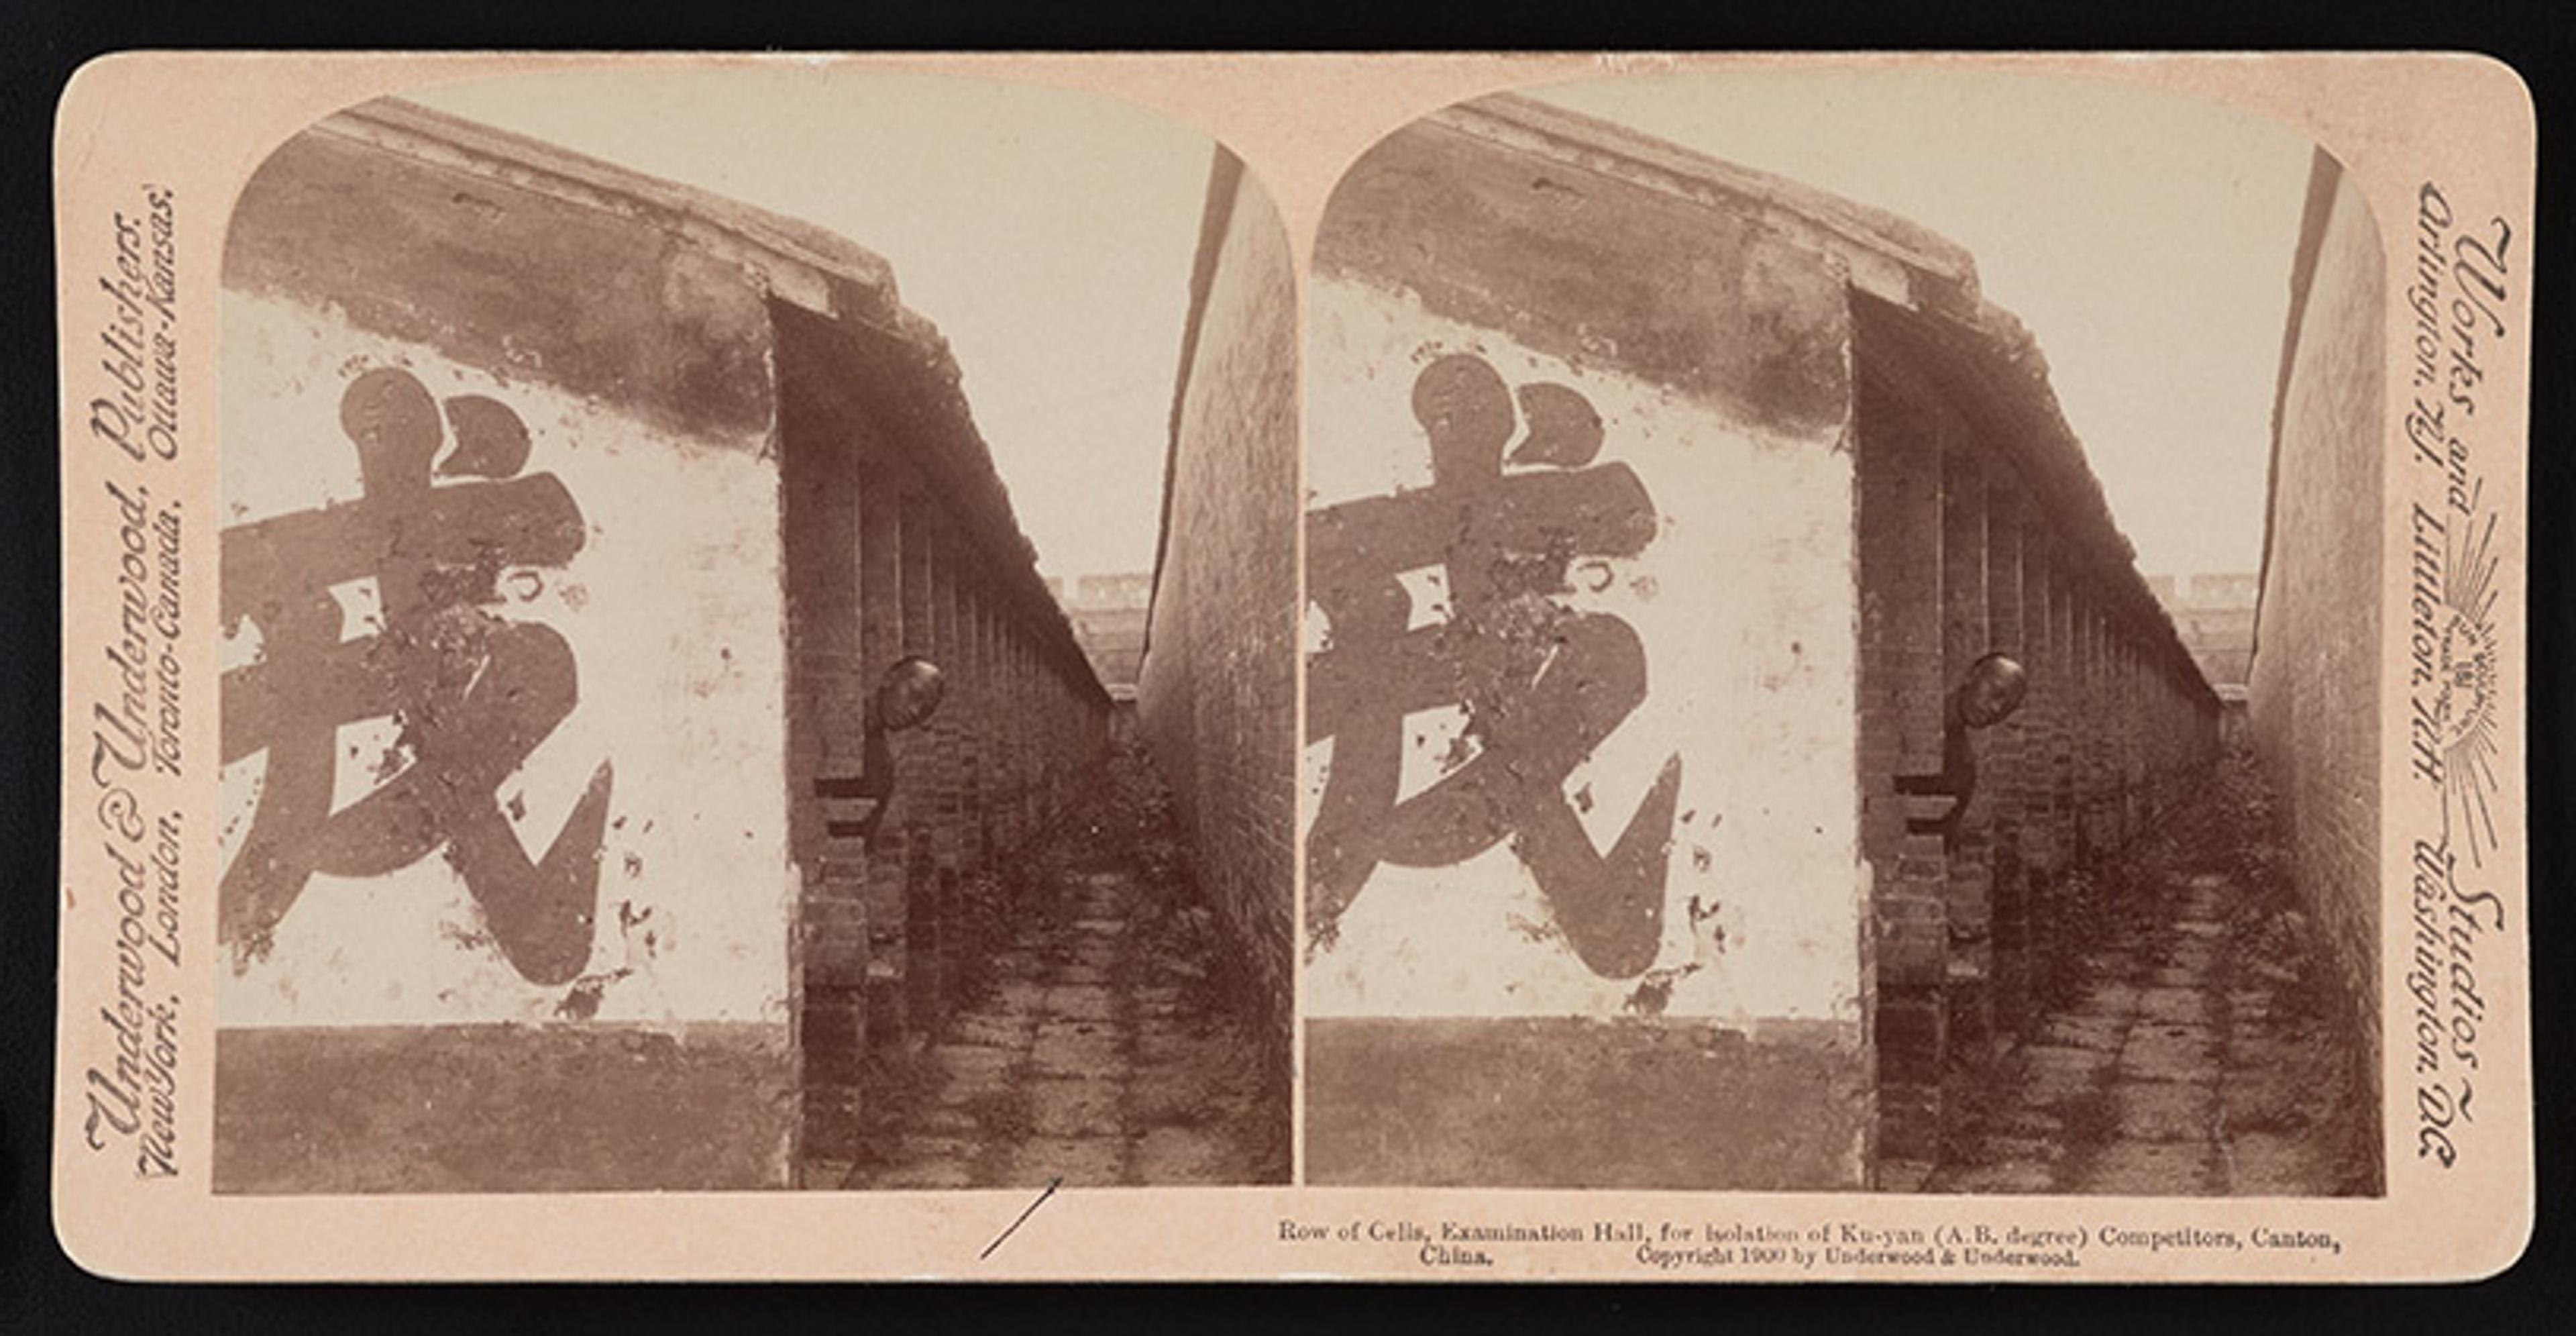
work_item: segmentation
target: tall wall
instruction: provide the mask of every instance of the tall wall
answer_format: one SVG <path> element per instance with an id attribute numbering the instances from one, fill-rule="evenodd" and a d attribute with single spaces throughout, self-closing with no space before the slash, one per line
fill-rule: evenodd
<path id="1" fill-rule="evenodd" d="M 783 1181 L 792 1138 L 789 923 L 798 890 L 780 793 L 785 633 L 767 311 L 735 265 L 667 234 L 461 166 L 435 133 L 398 117 L 339 117 L 285 144 L 252 179 L 233 218 L 223 275 L 223 872 L 214 1177 L 224 1191 L 516 1190 L 740 1186 Z"/>
<path id="2" fill-rule="evenodd" d="M 2375 1091 L 2380 1068 L 2379 949 L 2380 676 L 2382 557 L 2383 258 L 2370 208 L 2332 158 L 2317 153 L 2298 251 L 2275 415 L 2269 510 L 2248 703 L 2252 741 L 2273 782 L 2300 889 L 2330 948 L 2347 1006 L 2367 1046 L 2366 1071 Z"/>
<path id="3" fill-rule="evenodd" d="M 1298 470 L 1298 361 L 1296 288 L 1286 231 L 1265 195 L 1232 155 L 1219 148 L 1211 176 L 1173 412 L 1162 527 L 1140 680 L 1139 725 L 1171 790 L 1199 882 L 1236 944 L 1246 1000 L 1266 1019 L 1273 1065 L 1285 1086 L 1294 991 L 1293 927 L 1297 593 L 1296 534 L 1285 518 L 1295 513 Z"/>
<path id="4" fill-rule="evenodd" d="M 1860 1185 L 1870 1107 L 1863 1013 L 1865 893 L 1856 835 L 1850 331 L 1844 264 L 1774 209 L 1766 187 L 1696 160 L 1668 172 L 1652 143 L 1515 99 L 1494 99 L 1439 113 L 1380 142 L 1343 177 L 1319 232 L 1308 341 L 1306 1094 L 1305 1170 L 1318 1183 L 1777 1188 Z"/>

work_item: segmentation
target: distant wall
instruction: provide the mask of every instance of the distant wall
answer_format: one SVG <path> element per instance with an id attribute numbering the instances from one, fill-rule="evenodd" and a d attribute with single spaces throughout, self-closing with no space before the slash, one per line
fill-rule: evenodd
<path id="1" fill-rule="evenodd" d="M 2157 577 L 2148 582 L 2171 616 L 2176 631 L 2212 685 L 2244 686 L 2249 677 L 2255 608 L 2259 595 L 2260 577 L 2252 573 L 2205 574 Z"/>
<path id="2" fill-rule="evenodd" d="M 783 1182 L 792 1138 L 789 934 L 796 897 L 782 789 L 784 624 L 767 312 L 739 268 L 657 230 L 449 164 L 397 124 L 343 117 L 288 142 L 253 178 L 232 221 L 223 279 L 223 856 L 214 1180 L 226 1192 L 753 1186 Z"/>
<path id="3" fill-rule="evenodd" d="M 2254 745 L 2273 782 L 2302 893 L 2327 941 L 2344 998 L 2367 1043 L 2366 1071 L 2375 1093 L 2380 1067 L 2380 685 L 2382 558 L 2383 261 L 2378 232 L 2367 203 L 2331 157 L 2317 153 L 2297 256 L 2275 422 L 2266 543 L 2250 680 L 2249 725 Z"/>
<path id="4" fill-rule="evenodd" d="M 1054 592 L 1101 681 L 1115 696 L 1132 697 L 1140 677 L 1153 584 L 1150 572 L 1076 576 L 1071 582 L 1050 578 L 1047 585 Z"/>
<path id="5" fill-rule="evenodd" d="M 1347 172 L 1322 221 L 1309 311 L 1306 1169 L 1314 1182 L 1842 1189 L 1903 1183 L 1934 1155 L 1951 1059 L 2030 1024 L 2034 961 L 2070 918 L 2053 900 L 2063 875 L 2122 846 L 2188 792 L 2217 751 L 2219 704 L 2142 578 L 2019 322 L 1979 297 L 1972 258 L 1904 220 L 1539 104 L 1502 96 L 1439 112 L 1384 139 Z M 2013 655 L 2028 673 L 2023 710 L 1990 728 L 1954 727 L 1953 693 L 1985 654 Z"/>
<path id="6" fill-rule="evenodd" d="M 1197 879 L 1236 945 L 1244 990 L 1266 1019 L 1273 1066 L 1285 1086 L 1294 986 L 1293 929 L 1297 579 L 1295 531 L 1298 443 L 1297 297 L 1287 236 L 1274 207 L 1234 157 L 1220 148 L 1212 176 L 1173 416 L 1164 517 L 1140 682 L 1139 722 L 1183 823 Z"/>

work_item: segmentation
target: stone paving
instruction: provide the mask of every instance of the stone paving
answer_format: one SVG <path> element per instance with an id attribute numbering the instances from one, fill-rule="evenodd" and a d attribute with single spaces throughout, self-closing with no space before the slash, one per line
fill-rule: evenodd
<path id="1" fill-rule="evenodd" d="M 1284 1178 L 1284 1118 L 1263 1089 L 1253 1050 L 1206 977 L 1214 934 L 1205 909 L 1191 906 L 1111 848 L 1091 850 L 1050 872 L 1040 910 L 1023 913 L 1009 941 L 990 958 L 986 985 L 918 1057 L 913 1086 L 883 1118 L 870 1155 L 840 1173 L 846 1187 L 886 1189 L 1041 1187 L 1061 1176 L 1064 1187 L 1248 1183 Z M 1087 836 L 1095 845 L 1117 843 L 1094 823 Z"/>
<path id="2" fill-rule="evenodd" d="M 2209 850 L 2175 858 L 2148 851 L 2133 889 L 2149 901 L 2095 937 L 2073 972 L 2080 982 L 2070 1001 L 2045 1011 L 2029 1039 L 1972 1076 L 1954 1102 L 1961 1110 L 1921 1191 L 1988 1194 L 2034 1193 L 2157 1196 L 2306 1196 L 2369 1190 L 2369 1128 L 2350 1117 L 2350 1057 L 2318 1001 L 2303 924 L 2282 887 L 2250 887 L 2245 876 L 2207 869 Z M 2228 839 L 2225 823 L 2203 823 L 2178 843 Z"/>

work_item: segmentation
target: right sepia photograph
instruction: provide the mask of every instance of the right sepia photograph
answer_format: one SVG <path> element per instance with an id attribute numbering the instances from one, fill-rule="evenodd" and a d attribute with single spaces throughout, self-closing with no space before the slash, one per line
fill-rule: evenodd
<path id="1" fill-rule="evenodd" d="M 1388 134 L 1345 172 L 1319 223 L 1307 302 L 1300 1167 L 1309 1184 L 2213 1197 L 2382 1194 L 2379 914 L 2383 328 L 2380 229 L 2335 159 L 2283 124 L 2215 102 L 2104 78 L 1915 66 L 1653 73 L 1563 84 L 1446 107 Z"/>

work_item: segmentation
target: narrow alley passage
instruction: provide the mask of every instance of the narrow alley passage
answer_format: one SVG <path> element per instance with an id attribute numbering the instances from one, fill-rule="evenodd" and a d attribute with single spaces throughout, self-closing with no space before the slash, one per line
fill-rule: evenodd
<path id="1" fill-rule="evenodd" d="M 2052 976 L 2036 1029 L 2015 1050 L 1956 1071 L 1942 1158 L 1922 1187 L 1927 1192 L 2235 1196 L 2339 1195 L 2371 1192 L 2374 1136 L 2353 1044 L 2330 1007 L 2333 991 L 2296 902 L 2262 782 L 2248 758 L 2232 753 L 2201 794 L 2108 865 L 2080 897 L 2087 929 L 2062 938 L 2086 943 L 2080 953 L 2048 964 Z"/>
<path id="2" fill-rule="evenodd" d="M 855 1188 L 900 1189 L 1041 1186 L 1060 1176 L 1067 1187 L 1285 1181 L 1288 1157 L 1285 1092 L 1266 1090 L 1256 1042 L 1228 1005 L 1230 984 L 1217 924 L 1196 897 L 1171 827 L 1167 796 L 1140 747 L 1130 741 L 1116 747 L 1108 774 L 1020 864 L 975 977 L 939 1035 L 901 1064 L 866 1113 L 867 1136 L 855 1164 L 808 1166 L 815 1179 Z"/>

